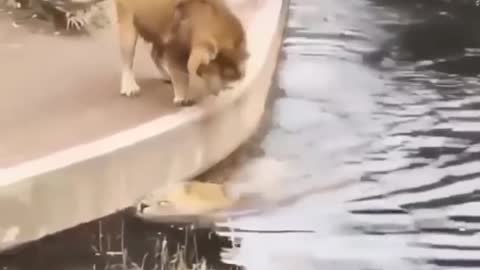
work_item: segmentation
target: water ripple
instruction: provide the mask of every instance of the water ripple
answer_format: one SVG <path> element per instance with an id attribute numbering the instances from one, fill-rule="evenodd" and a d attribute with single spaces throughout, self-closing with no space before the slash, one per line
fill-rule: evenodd
<path id="1" fill-rule="evenodd" d="M 480 267 L 480 216 L 476 213 L 480 200 L 480 126 L 475 121 L 480 114 L 478 83 L 475 66 L 479 48 L 468 47 L 462 56 L 455 58 L 448 57 L 429 60 L 392 60 L 384 70 L 364 65 L 361 61 L 363 55 L 400 31 L 428 14 L 445 14 L 445 6 L 433 6 L 430 11 L 409 1 L 385 1 L 380 4 L 364 0 L 325 0 L 320 4 L 315 0 L 296 0 L 291 2 L 289 27 L 284 45 L 286 57 L 279 70 L 279 85 L 287 94 L 274 103 L 274 125 L 262 144 L 266 154 L 264 159 L 279 160 L 289 165 L 289 175 L 269 180 L 261 187 L 251 183 L 268 180 L 268 174 L 248 180 L 256 194 L 283 194 L 275 198 L 280 201 L 293 197 L 298 198 L 258 215 L 241 217 L 216 225 L 228 228 L 220 234 L 241 239 L 241 247 L 225 251 L 224 259 L 254 269 L 272 269 L 297 267 L 317 269 L 328 266 L 332 269 L 462 269 L 466 267 Z M 303 234 L 254 233 L 254 231 L 301 231 L 314 233 Z M 353 184 L 331 189 L 327 187 L 346 180 Z M 320 189 L 307 195 L 301 192 Z"/>

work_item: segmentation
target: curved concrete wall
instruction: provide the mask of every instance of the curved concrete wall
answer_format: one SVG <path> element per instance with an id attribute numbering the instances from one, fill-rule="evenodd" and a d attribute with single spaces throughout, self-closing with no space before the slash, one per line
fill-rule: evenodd
<path id="1" fill-rule="evenodd" d="M 243 18 L 247 28 L 251 58 L 247 66 L 247 73 L 245 79 L 238 83 L 233 90 L 223 93 L 217 98 L 211 97 L 198 105 L 151 121 L 102 139 L 80 145 L 43 157 L 0 170 L 0 249 L 4 249 L 105 216 L 133 204 L 138 199 L 160 185 L 190 178 L 202 172 L 227 156 L 254 132 L 263 113 L 267 94 L 270 87 L 280 47 L 287 1 L 273 0 L 253 1 L 258 3 Z"/>

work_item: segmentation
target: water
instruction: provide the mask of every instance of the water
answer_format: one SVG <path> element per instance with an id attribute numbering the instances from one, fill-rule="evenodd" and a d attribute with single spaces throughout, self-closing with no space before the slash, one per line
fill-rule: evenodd
<path id="1" fill-rule="evenodd" d="M 118 227 L 125 215 L 118 215 L 102 221 L 103 229 L 95 222 L 73 230 L 73 234 L 60 234 L 8 257 L 8 268 L 35 269 L 104 268 L 106 264 L 121 261 L 121 256 L 95 255 L 101 245 L 105 251 L 121 250 L 122 243 L 129 251 L 130 260 L 140 264 L 145 254 L 149 254 L 145 269 L 152 269 L 155 263 L 155 244 L 167 237 L 170 252 L 174 252 L 179 245 L 185 247 L 189 265 L 204 256 L 213 269 L 231 269 L 238 265 L 251 269 L 412 269 L 476 269 L 480 267 L 480 189 L 479 174 L 480 128 L 477 123 L 480 106 L 477 59 L 480 42 L 473 31 L 480 22 L 473 1 L 460 1 L 446 4 L 442 1 L 371 0 L 292 0 L 286 39 L 284 45 L 285 58 L 279 67 L 278 84 L 282 95 L 273 101 L 271 125 L 259 145 L 263 154 L 252 159 L 233 173 L 232 178 L 242 180 L 229 185 L 232 194 L 247 192 L 274 204 L 257 206 L 257 212 L 217 223 L 215 228 L 192 229 L 190 224 L 145 224 L 127 217 L 123 231 Z M 391 38 L 397 38 L 388 56 L 379 64 L 365 63 L 363 57 Z M 111 238 L 111 247 L 98 239 L 102 230 L 108 231 L 102 239 Z M 439 15 L 454 19 L 446 22 Z M 459 43 L 450 42 L 453 36 Z M 422 27 L 411 28 L 416 23 Z"/>
<path id="2" fill-rule="evenodd" d="M 459 269 L 480 267 L 479 201 L 478 144 L 480 130 L 477 122 L 479 111 L 477 48 L 480 43 L 473 30 L 480 21 L 473 3 L 444 4 L 439 2 L 419 5 L 420 1 L 330 1 L 298 0 L 292 2 L 287 36 L 284 48 L 287 56 L 280 69 L 280 86 L 287 95 L 274 101 L 274 125 L 262 144 L 268 159 L 277 160 L 289 168 L 289 173 L 266 186 L 259 177 L 256 193 L 277 194 L 283 198 L 318 188 L 319 192 L 298 198 L 293 203 L 263 214 L 235 219 L 221 225 L 249 231 L 221 234 L 241 238 L 241 246 L 224 253 L 225 260 L 245 266 L 249 269 L 285 269 L 289 268 L 316 269 L 327 267 L 331 269 Z M 375 66 L 364 64 L 361 57 L 392 37 L 397 39 L 391 55 Z M 348 181 L 352 184 L 322 192 L 322 188 Z M 270 233 L 251 233 L 256 230 Z"/>

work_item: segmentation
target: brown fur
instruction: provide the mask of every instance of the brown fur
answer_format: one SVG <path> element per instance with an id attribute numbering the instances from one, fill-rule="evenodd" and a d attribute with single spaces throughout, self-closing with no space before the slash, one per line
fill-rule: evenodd
<path id="1" fill-rule="evenodd" d="M 190 52 L 187 65 L 190 79 L 190 86 L 192 81 L 199 77 L 206 81 L 217 80 L 221 84 L 216 86 L 210 84 L 210 88 L 216 93 L 224 87 L 223 82 L 241 79 L 244 74 L 244 63 L 248 56 L 246 48 L 246 37 L 244 29 L 240 21 L 229 9 L 225 4 L 223 0 L 179 0 L 176 10 L 175 17 L 175 23 L 172 27 L 176 34 L 172 42 Z"/>
<path id="2" fill-rule="evenodd" d="M 174 102 L 178 105 L 192 105 L 193 101 L 189 91 L 195 85 L 194 81 L 200 79 L 205 82 L 215 95 L 224 86 L 224 82 L 236 80 L 242 77 L 244 73 L 243 63 L 247 58 L 245 35 L 244 30 L 240 22 L 221 0 L 116 0 L 119 31 L 123 65 L 121 94 L 132 95 L 138 93 L 139 88 L 134 79 L 132 68 L 136 43 L 139 36 L 152 44 L 151 56 L 160 71 L 167 72 L 171 79 L 175 94 Z"/>

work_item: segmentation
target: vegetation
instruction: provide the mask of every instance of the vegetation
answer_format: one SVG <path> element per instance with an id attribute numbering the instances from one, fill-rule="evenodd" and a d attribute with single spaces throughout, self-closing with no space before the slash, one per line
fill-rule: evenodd
<path id="1" fill-rule="evenodd" d="M 0 7 L 12 15 L 13 23 L 19 25 L 25 24 L 48 23 L 56 31 L 61 31 L 69 33 L 86 33 L 95 28 L 99 28 L 107 25 L 109 21 L 105 7 L 105 2 L 97 0 L 92 0 L 83 4 L 68 4 L 68 0 L 63 1 L 49 0 L 0 0 Z"/>
<path id="2" fill-rule="evenodd" d="M 52 235 L 13 250 L 0 254 L 0 269 L 5 270 L 30 269 L 35 270 L 43 269 L 56 270 L 177 270 L 240 270 L 238 266 L 226 264 L 221 261 L 220 252 L 225 248 L 230 248 L 234 245 L 229 238 L 219 236 L 210 228 L 196 228 L 195 224 L 183 223 L 148 223 L 131 215 L 125 211 Z"/>

